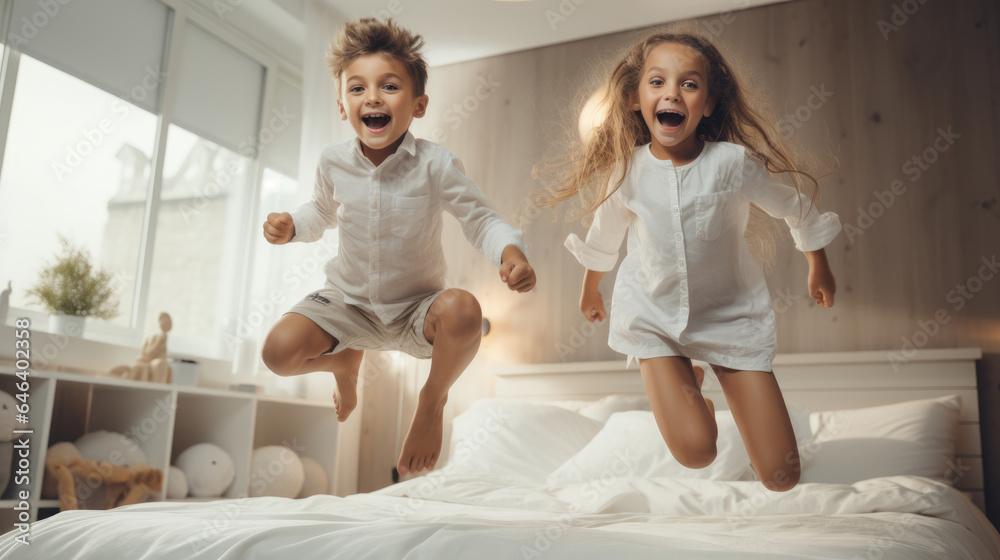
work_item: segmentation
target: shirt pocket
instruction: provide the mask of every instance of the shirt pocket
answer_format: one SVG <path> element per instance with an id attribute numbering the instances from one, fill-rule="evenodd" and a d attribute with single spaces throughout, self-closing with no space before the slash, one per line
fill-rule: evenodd
<path id="1" fill-rule="evenodd" d="M 395 235 L 401 237 L 411 237 L 421 229 L 429 200 L 429 194 L 413 197 L 406 197 L 400 196 L 394 197 L 392 210 L 390 218 L 391 232 Z"/>
<path id="2" fill-rule="evenodd" d="M 729 190 L 696 197 L 695 202 L 695 217 L 697 237 L 703 240 L 711 241 L 717 239 L 724 228 L 726 220 L 726 206 L 732 196 L 733 191 Z"/>

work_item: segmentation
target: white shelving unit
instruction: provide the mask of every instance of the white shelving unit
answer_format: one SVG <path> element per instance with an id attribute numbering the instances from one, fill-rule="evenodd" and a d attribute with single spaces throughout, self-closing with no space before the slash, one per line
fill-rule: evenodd
<path id="1" fill-rule="evenodd" d="M 42 488 L 46 450 L 55 443 L 75 440 L 87 432 L 107 430 L 126 434 L 136 442 L 146 455 L 150 465 L 164 471 L 164 491 L 151 496 L 153 500 L 164 500 L 171 465 L 179 453 L 194 444 L 206 442 L 220 446 L 232 456 L 236 467 L 236 478 L 223 498 L 240 498 L 248 495 L 253 474 L 250 470 L 252 449 L 267 445 L 285 445 L 304 457 L 312 458 L 325 468 L 332 487 L 335 476 L 338 423 L 332 402 L 311 401 L 207 388 L 134 381 L 69 373 L 30 370 L 28 424 L 15 427 L 30 430 L 28 480 L 26 485 L 15 485 L 17 466 L 13 467 L 9 486 L 0 498 L 0 533 L 11 530 L 18 518 L 18 495 L 21 490 L 29 491 L 28 508 L 29 522 L 58 513 L 58 500 L 42 498 Z M 15 368 L 0 365 L 0 389 L 17 396 Z M 176 501 L 206 501 L 202 497 Z"/>

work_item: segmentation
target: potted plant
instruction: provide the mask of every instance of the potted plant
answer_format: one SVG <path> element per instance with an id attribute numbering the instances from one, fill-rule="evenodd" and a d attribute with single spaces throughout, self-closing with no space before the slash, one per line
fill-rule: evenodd
<path id="1" fill-rule="evenodd" d="M 89 253 L 72 245 L 69 240 L 60 235 L 60 242 L 63 246 L 64 254 L 58 257 L 55 263 L 40 270 L 39 282 L 31 289 L 27 291 L 27 295 L 33 297 L 50 313 L 49 330 L 52 334 L 59 333 L 68 334 L 72 336 L 82 336 L 86 318 L 91 317 L 110 319 L 118 314 L 118 301 L 114 296 L 112 284 L 112 275 L 102 269 L 95 269 L 91 262 Z"/>

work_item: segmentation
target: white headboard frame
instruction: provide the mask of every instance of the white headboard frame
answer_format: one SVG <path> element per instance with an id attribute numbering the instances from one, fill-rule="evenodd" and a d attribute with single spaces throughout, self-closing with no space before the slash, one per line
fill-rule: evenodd
<path id="1" fill-rule="evenodd" d="M 956 449 L 958 468 L 965 472 L 955 486 L 965 492 L 984 511 L 983 470 L 975 362 L 983 356 L 980 348 L 956 349 L 923 349 L 904 357 L 899 351 L 881 351 L 787 354 L 776 355 L 773 368 L 786 403 L 813 411 L 859 408 L 957 394 L 962 400 Z M 645 393 L 637 366 L 627 369 L 623 360 L 612 361 L 498 366 L 492 369 L 493 397 L 529 400 L 595 400 L 610 394 L 636 395 Z M 714 401 L 717 409 L 729 408 L 717 379 L 706 363 L 694 361 L 707 371 L 702 392 Z"/>

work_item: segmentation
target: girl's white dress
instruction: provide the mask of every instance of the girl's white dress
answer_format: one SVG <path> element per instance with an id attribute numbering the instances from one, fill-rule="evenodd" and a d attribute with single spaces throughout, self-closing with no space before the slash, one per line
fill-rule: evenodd
<path id="1" fill-rule="evenodd" d="M 582 265 L 594 271 L 610 271 L 616 266 L 623 237 L 628 232 L 628 251 L 617 276 L 610 311 L 609 347 L 632 358 L 682 356 L 740 370 L 770 371 L 777 344 L 774 314 L 765 278 L 743 239 L 752 201 L 773 217 L 785 219 L 798 251 L 815 251 L 828 245 L 842 229 L 838 215 L 832 212 L 820 213 L 807 196 L 778 181 L 739 144 L 706 142 L 697 159 L 680 167 L 652 155 L 649 144 L 636 148 L 634 164 L 620 188 L 597 209 L 585 242 L 572 233 L 564 243 Z"/>

